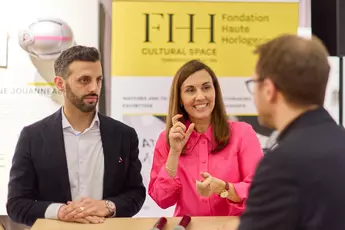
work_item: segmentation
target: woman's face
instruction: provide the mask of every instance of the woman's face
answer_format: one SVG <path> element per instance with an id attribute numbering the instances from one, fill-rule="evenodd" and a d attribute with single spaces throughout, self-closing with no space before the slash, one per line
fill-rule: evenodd
<path id="1" fill-rule="evenodd" d="M 215 105 L 215 90 L 212 79 L 211 75 L 205 70 L 201 70 L 196 72 L 191 75 L 185 80 L 181 86 L 181 103 L 188 114 L 191 121 L 194 122 L 197 120 L 203 120 L 210 119 L 213 110 Z"/>

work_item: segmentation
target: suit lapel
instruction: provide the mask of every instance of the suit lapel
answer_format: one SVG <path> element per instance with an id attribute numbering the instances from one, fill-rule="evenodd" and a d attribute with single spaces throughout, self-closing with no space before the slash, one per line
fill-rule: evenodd
<path id="1" fill-rule="evenodd" d="M 123 176 L 118 174 L 119 170 L 121 170 L 123 163 L 124 156 L 122 156 L 121 151 L 122 136 L 120 132 L 113 127 L 113 123 L 108 119 L 111 119 L 99 113 L 100 125 L 100 129 L 103 148 L 104 158 L 104 175 L 103 196 L 106 197 L 108 196 L 108 191 L 112 191 L 114 190 L 113 186 L 115 185 L 116 178 Z"/>
<path id="2" fill-rule="evenodd" d="M 71 195 L 69 179 L 67 163 L 64 141 L 62 122 L 62 118 L 61 109 L 54 114 L 46 121 L 46 130 L 42 133 L 43 137 L 47 141 L 49 150 L 51 154 L 51 159 L 54 164 L 59 165 L 59 170 L 57 173 L 57 182 L 60 184 L 63 191 L 63 195 L 65 200 L 70 201 L 71 199 Z"/>

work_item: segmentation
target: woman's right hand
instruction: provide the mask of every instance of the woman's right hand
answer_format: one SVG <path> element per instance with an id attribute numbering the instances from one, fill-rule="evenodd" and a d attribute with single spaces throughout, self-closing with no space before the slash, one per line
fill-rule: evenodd
<path id="1" fill-rule="evenodd" d="M 181 122 L 178 120 L 183 116 L 180 114 L 176 114 L 172 119 L 172 126 L 169 132 L 170 152 L 172 151 L 177 154 L 180 155 L 191 134 L 194 129 L 195 125 L 194 123 L 191 123 L 187 129 L 185 125 Z"/>

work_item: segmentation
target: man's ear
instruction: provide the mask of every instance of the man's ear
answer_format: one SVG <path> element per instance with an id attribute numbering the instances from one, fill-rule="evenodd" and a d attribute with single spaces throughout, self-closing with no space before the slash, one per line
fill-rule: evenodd
<path id="1" fill-rule="evenodd" d="M 266 96 L 270 102 L 274 102 L 276 100 L 278 92 L 276 85 L 273 83 L 271 79 L 267 78 L 266 78 L 263 83 L 265 85 L 264 89 L 265 87 L 265 92 Z"/>
<path id="2" fill-rule="evenodd" d="M 65 80 L 63 78 L 59 76 L 55 76 L 53 80 L 56 87 L 59 91 L 64 92 L 65 90 L 64 86 L 64 82 Z"/>

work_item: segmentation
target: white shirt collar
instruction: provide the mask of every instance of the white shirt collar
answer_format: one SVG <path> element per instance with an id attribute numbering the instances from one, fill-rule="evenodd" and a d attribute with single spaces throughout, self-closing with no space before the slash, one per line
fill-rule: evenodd
<path id="1" fill-rule="evenodd" d="M 72 128 L 73 128 L 72 126 L 65 115 L 63 107 L 62 107 L 61 111 L 62 117 L 62 125 L 63 129 L 71 127 Z M 100 123 L 98 115 L 98 114 L 97 110 L 93 119 L 89 128 L 93 127 L 95 124 L 98 128 L 99 127 L 99 123 Z"/>

